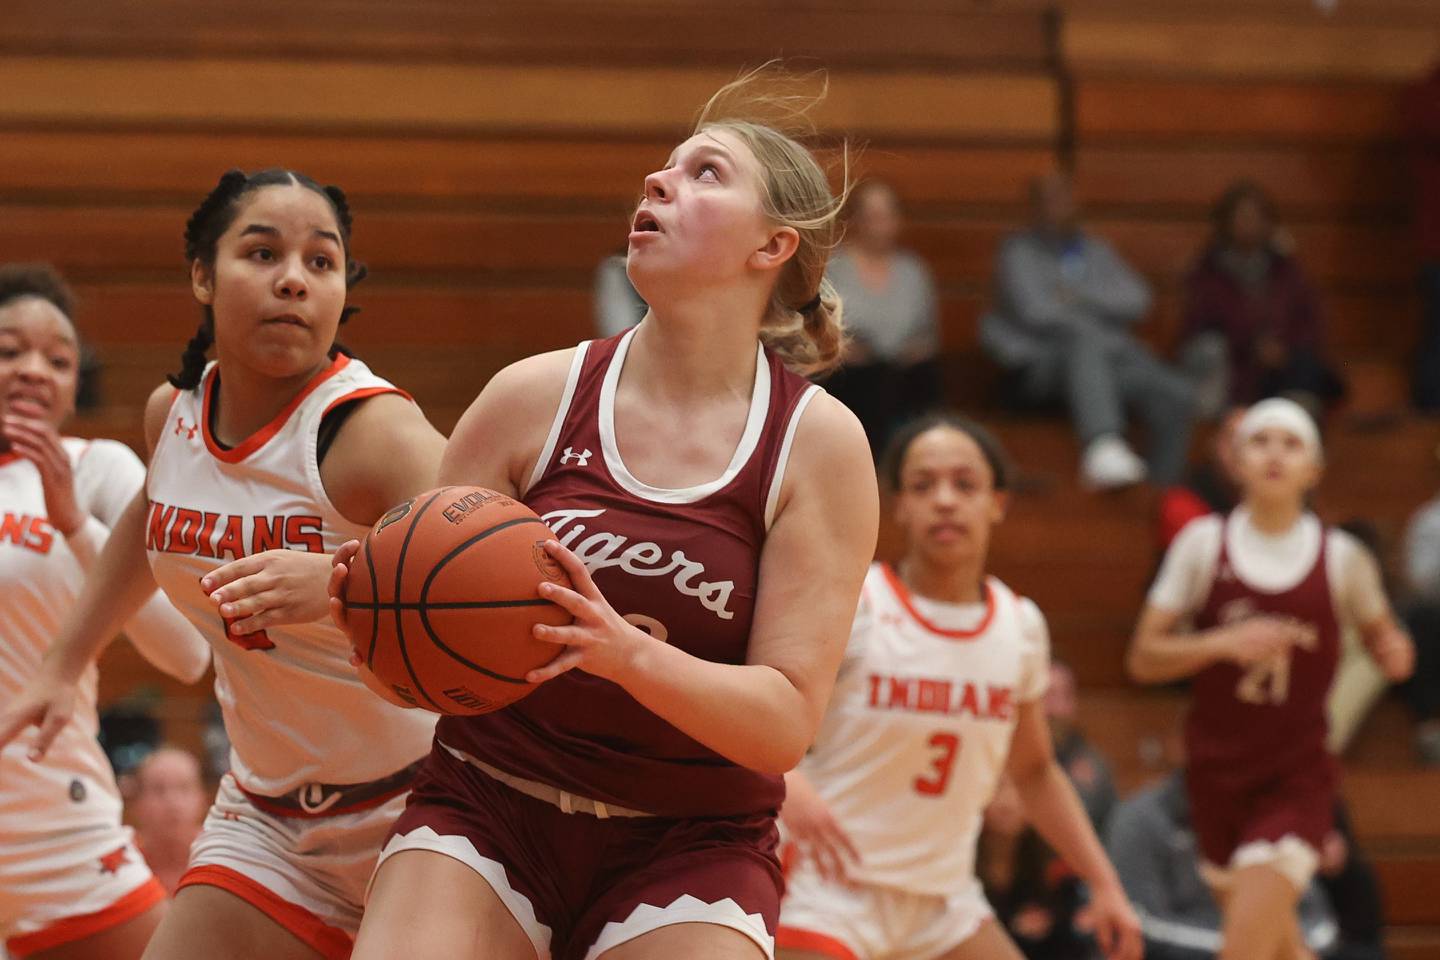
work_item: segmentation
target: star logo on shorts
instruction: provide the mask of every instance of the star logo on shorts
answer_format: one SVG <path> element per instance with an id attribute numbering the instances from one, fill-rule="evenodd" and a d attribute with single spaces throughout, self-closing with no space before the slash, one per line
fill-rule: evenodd
<path id="1" fill-rule="evenodd" d="M 116 874 L 121 866 L 130 862 L 127 848 L 123 846 L 114 851 L 99 858 L 101 873 L 108 874 Z"/>

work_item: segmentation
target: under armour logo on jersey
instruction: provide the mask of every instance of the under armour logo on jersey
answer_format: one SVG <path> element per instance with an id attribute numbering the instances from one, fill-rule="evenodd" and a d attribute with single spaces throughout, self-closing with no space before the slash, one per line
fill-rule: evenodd
<path id="1" fill-rule="evenodd" d="M 184 431 L 187 440 L 194 440 L 198 429 L 198 422 L 187 427 L 183 417 L 178 417 L 175 429 L 174 434 L 178 436 Z"/>
<path id="2" fill-rule="evenodd" d="M 297 791 L 297 799 L 300 806 L 306 813 L 313 815 L 321 813 L 333 806 L 341 799 L 341 793 L 337 791 L 326 796 L 323 784 L 311 783 Z"/>
<path id="3" fill-rule="evenodd" d="M 579 466 L 583 467 L 588 465 L 588 460 L 592 453 L 588 448 L 581 453 L 575 453 L 572 448 L 567 446 L 563 452 L 560 462 L 563 465 L 569 464 L 572 460 L 578 463 Z"/>

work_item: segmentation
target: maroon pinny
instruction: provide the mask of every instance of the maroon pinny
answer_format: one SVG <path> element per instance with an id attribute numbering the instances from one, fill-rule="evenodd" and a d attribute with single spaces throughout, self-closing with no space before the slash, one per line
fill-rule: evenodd
<path id="1" fill-rule="evenodd" d="M 663 909 L 680 899 L 731 900 L 774 935 L 781 885 L 773 820 L 783 795 L 783 779 L 737 766 L 653 714 L 616 684 L 575 669 L 546 683 L 520 702 L 490 715 L 442 718 L 437 728 L 437 745 L 394 832 L 397 836 L 420 827 L 466 838 L 483 859 L 496 862 L 548 932 L 552 956 L 580 960 L 603 933 L 623 923 L 642 904 Z M 547 521 L 559 540 L 581 557 L 607 601 L 627 620 L 697 657 L 730 665 L 746 663 L 762 547 L 798 418 L 817 388 L 786 369 L 776 356 L 758 349 L 755 388 L 744 434 L 723 476 L 687 491 L 650 488 L 632 476 L 621 459 L 613 428 L 613 400 L 632 332 L 580 346 L 557 416 L 523 500 Z M 598 818 L 523 796 L 454 754 L 458 752 L 506 774 L 651 816 Z"/>
<path id="2" fill-rule="evenodd" d="M 1245 584 L 1231 562 L 1227 542 L 1231 517 L 1222 526 L 1221 548 L 1209 596 L 1195 619 L 1196 630 L 1208 630 L 1262 614 L 1292 618 L 1311 629 L 1308 642 L 1293 647 L 1285 659 L 1245 670 L 1228 661 L 1212 664 L 1193 678 L 1191 707 L 1186 724 L 1187 780 L 1197 841 L 1205 860 L 1218 867 L 1227 867 L 1235 850 L 1255 841 L 1278 841 L 1291 834 L 1317 850 L 1331 828 L 1338 770 L 1327 748 L 1327 700 L 1339 658 L 1340 632 L 1327 571 L 1328 531 L 1323 530 L 1314 566 L 1296 586 L 1274 594 Z"/>

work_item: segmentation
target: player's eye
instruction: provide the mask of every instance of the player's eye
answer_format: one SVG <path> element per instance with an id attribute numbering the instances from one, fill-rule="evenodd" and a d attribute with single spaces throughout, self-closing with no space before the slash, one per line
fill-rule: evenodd
<path id="1" fill-rule="evenodd" d="M 719 172 L 718 168 L 714 163 L 702 163 L 697 172 L 697 179 L 715 181 L 719 180 Z"/>
<path id="2" fill-rule="evenodd" d="M 68 371 L 74 368 L 75 362 L 72 357 L 57 355 L 50 358 L 51 366 L 58 371 Z"/>
<path id="3" fill-rule="evenodd" d="M 316 270 L 327 271 L 334 265 L 334 261 L 327 255 L 322 254 L 315 256 L 312 260 L 312 264 Z"/>
<path id="4" fill-rule="evenodd" d="M 248 254 L 249 258 L 262 262 L 270 262 L 274 260 L 274 256 L 273 251 L 266 247 L 257 247 Z"/>

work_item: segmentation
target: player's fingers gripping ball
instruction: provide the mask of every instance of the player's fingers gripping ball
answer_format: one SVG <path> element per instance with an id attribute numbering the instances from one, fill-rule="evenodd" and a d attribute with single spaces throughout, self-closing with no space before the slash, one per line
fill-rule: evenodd
<path id="1" fill-rule="evenodd" d="M 345 627 L 361 660 L 387 690 L 404 702 L 440 713 L 470 715 L 494 711 L 518 700 L 534 689 L 525 674 L 555 658 L 556 646 L 533 638 L 534 624 L 561 626 L 571 623 L 571 614 L 537 594 L 542 581 L 571 587 L 570 578 L 542 546 L 553 536 L 534 511 L 510 497 L 481 487 L 451 486 L 428 492 L 389 510 L 366 535 L 350 568 L 345 587 Z"/>

